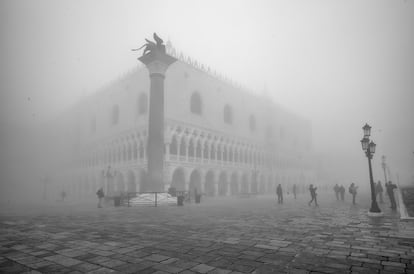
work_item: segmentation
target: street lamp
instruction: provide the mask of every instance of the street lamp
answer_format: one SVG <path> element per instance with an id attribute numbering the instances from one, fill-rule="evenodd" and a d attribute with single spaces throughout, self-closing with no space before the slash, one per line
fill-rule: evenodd
<path id="1" fill-rule="evenodd" d="M 388 182 L 386 172 L 386 158 L 384 154 L 382 157 L 382 166 L 384 174 L 385 182 L 386 183 Z"/>
<path id="2" fill-rule="evenodd" d="M 253 173 L 252 171 L 253 175 L 253 184 L 255 187 L 256 193 L 258 190 L 257 180 L 257 176 L 258 170 L 257 172 L 256 162 L 254 165 Z"/>
<path id="3" fill-rule="evenodd" d="M 361 141 L 362 148 L 366 155 L 368 159 L 369 171 L 370 180 L 371 194 L 371 207 L 368 213 L 369 216 L 374 217 L 379 217 L 383 215 L 377 203 L 374 182 L 372 172 L 371 160 L 375 151 L 376 145 L 373 141 L 369 139 L 371 130 L 371 128 L 368 124 L 364 124 L 366 125 L 361 129 L 363 129 L 364 135 L 363 139 Z"/>

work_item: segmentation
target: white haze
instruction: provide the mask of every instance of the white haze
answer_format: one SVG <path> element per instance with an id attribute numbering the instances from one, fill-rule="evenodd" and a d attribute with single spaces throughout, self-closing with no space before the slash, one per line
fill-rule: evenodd
<path id="1" fill-rule="evenodd" d="M 1 129 L 0 134 L 1 196 L 11 199 L 25 196 L 40 197 L 41 184 L 39 179 L 49 156 L 44 152 L 38 152 L 38 142 L 45 141 L 38 129 L 57 118 L 57 114 L 139 64 L 130 49 L 140 46 L 156 31 L 165 40 L 169 39 L 177 49 L 224 74 L 258 94 L 266 93 L 277 102 L 312 121 L 315 159 L 333 183 L 354 181 L 361 185 L 368 186 L 368 171 L 367 160 L 360 147 L 363 126 L 367 121 L 373 128 L 372 138 L 377 144 L 377 152 L 373 159 L 374 178 L 382 180 L 381 155 L 386 155 L 394 181 L 398 173 L 401 184 L 413 183 L 414 162 L 414 0 L 392 1 L 210 1 L 0 1 L 0 25 L 2 41 L 0 48 L 1 65 L 0 88 Z"/>

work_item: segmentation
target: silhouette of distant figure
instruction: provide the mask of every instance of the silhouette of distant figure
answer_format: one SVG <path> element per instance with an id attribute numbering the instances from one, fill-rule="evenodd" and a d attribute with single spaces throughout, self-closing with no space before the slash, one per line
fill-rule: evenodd
<path id="1" fill-rule="evenodd" d="M 394 210 L 396 210 L 397 206 L 396 207 L 396 202 L 394 194 L 394 189 L 395 189 L 398 187 L 390 181 L 389 180 L 387 185 L 386 183 L 386 187 L 387 193 L 389 197 L 391 204 L 391 208 Z"/>
<path id="2" fill-rule="evenodd" d="M 296 200 L 297 188 L 296 184 L 293 184 L 292 191 L 294 196 L 294 200 L 295 198 Z"/>
<path id="3" fill-rule="evenodd" d="M 278 202 L 279 204 L 283 204 L 283 193 L 282 189 L 281 184 L 278 184 L 276 191 L 277 196 L 278 198 Z"/>
<path id="4" fill-rule="evenodd" d="M 376 194 L 379 198 L 379 202 L 382 203 L 384 203 L 383 198 L 383 188 L 381 184 L 381 181 L 379 180 L 376 185 L 375 188 Z"/>
<path id="5" fill-rule="evenodd" d="M 334 189 L 335 195 L 337 200 L 339 200 L 339 196 L 340 188 L 338 185 L 339 184 L 336 184 L 333 189 Z"/>
<path id="6" fill-rule="evenodd" d="M 312 199 L 311 200 L 308 204 L 310 206 L 314 200 L 315 203 L 315 206 L 318 206 L 317 199 L 317 192 L 316 194 L 317 187 L 313 187 L 313 184 L 310 184 L 309 188 L 310 194 Z"/>
<path id="7" fill-rule="evenodd" d="M 66 196 L 66 192 L 64 191 L 62 191 L 61 194 L 62 201 L 64 201 L 64 200 Z"/>
<path id="8" fill-rule="evenodd" d="M 103 188 L 102 187 L 100 188 L 99 189 L 96 194 L 97 194 L 98 198 L 98 208 L 102 208 L 102 199 L 104 196 Z"/>
<path id="9" fill-rule="evenodd" d="M 353 183 L 352 182 L 349 188 L 349 193 L 351 193 L 353 198 L 353 203 L 355 206 L 355 200 L 357 192 L 357 188 L 359 188 Z"/>
<path id="10" fill-rule="evenodd" d="M 341 201 L 344 201 L 345 192 L 345 188 L 342 184 L 339 188 L 340 195 L 341 197 Z"/>

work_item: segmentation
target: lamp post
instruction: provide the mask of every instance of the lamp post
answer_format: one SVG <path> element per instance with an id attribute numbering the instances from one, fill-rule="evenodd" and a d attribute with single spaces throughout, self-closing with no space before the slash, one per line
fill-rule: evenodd
<path id="1" fill-rule="evenodd" d="M 384 174 L 385 182 L 386 183 L 388 182 L 386 172 L 386 158 L 383 154 L 382 159 L 382 166 Z"/>
<path id="2" fill-rule="evenodd" d="M 364 135 L 363 139 L 361 141 L 362 148 L 365 152 L 366 155 L 368 159 L 369 171 L 370 182 L 371 192 L 371 207 L 368 213 L 369 216 L 374 217 L 379 217 L 383 215 L 377 203 L 376 198 L 374 182 L 372 172 L 371 160 L 375 151 L 376 145 L 373 141 L 369 139 L 371 130 L 371 128 L 368 124 L 364 124 L 366 125 L 361 129 L 363 129 Z"/>
<path id="3" fill-rule="evenodd" d="M 258 171 L 257 170 L 256 163 L 254 164 L 253 175 L 253 185 L 257 188 L 255 189 L 257 193 L 258 190 L 257 179 L 257 175 Z"/>

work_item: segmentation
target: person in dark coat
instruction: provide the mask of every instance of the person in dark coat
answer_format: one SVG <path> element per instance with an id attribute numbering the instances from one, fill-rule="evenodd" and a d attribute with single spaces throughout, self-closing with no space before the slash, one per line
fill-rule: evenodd
<path id="1" fill-rule="evenodd" d="M 341 201 L 344 201 L 345 192 L 345 188 L 342 184 L 339 188 L 340 195 L 341 197 Z"/>
<path id="2" fill-rule="evenodd" d="M 358 187 L 354 185 L 356 184 L 352 183 L 351 184 L 349 188 L 349 193 L 352 194 L 353 199 L 353 203 L 355 206 L 356 202 L 355 204 L 355 200 L 357 193 L 357 189 Z"/>
<path id="3" fill-rule="evenodd" d="M 103 188 L 101 188 L 103 187 L 99 188 L 96 194 L 97 194 L 98 200 L 98 208 L 102 208 L 102 199 L 104 196 Z"/>
<path id="4" fill-rule="evenodd" d="M 337 200 L 339 200 L 340 188 L 338 185 L 339 184 L 336 184 L 333 189 L 334 189 L 335 195 Z"/>
<path id="5" fill-rule="evenodd" d="M 317 199 L 317 192 L 316 194 L 317 187 L 313 187 L 313 184 L 310 184 L 309 189 L 311 196 L 312 199 L 311 200 L 308 204 L 310 206 L 314 200 L 315 203 L 315 206 L 318 206 Z"/>
<path id="6" fill-rule="evenodd" d="M 293 196 L 294 194 L 294 199 L 296 199 L 297 192 L 297 188 L 295 183 L 292 188 Z"/>
<path id="7" fill-rule="evenodd" d="M 381 203 L 384 203 L 383 198 L 383 188 L 381 184 L 381 181 L 379 180 L 375 187 L 376 194 L 379 199 L 380 204 Z"/>
<path id="8" fill-rule="evenodd" d="M 389 180 L 387 185 L 386 183 L 386 187 L 387 193 L 389 197 L 391 204 L 391 208 L 392 210 L 396 210 L 397 207 L 395 198 L 394 193 L 394 189 L 395 189 L 398 187 L 390 181 Z"/>
<path id="9" fill-rule="evenodd" d="M 283 204 L 283 193 L 282 189 L 281 184 L 278 184 L 276 191 L 277 196 L 278 198 L 278 202 L 279 204 Z"/>

